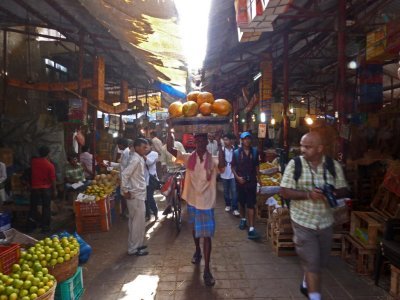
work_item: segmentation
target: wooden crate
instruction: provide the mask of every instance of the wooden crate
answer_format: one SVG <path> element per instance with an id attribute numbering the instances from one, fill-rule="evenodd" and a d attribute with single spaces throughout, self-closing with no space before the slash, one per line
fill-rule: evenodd
<path id="1" fill-rule="evenodd" d="M 391 269 L 390 291 L 389 293 L 396 299 L 400 299 L 400 269 L 399 269 L 392 265 L 390 265 Z"/>
<path id="2" fill-rule="evenodd" d="M 385 219 L 392 218 L 400 218 L 400 197 L 386 189 L 383 185 L 381 185 L 371 203 L 371 208 Z"/>
<path id="3" fill-rule="evenodd" d="M 367 248 L 370 249 L 376 249 L 378 242 L 378 235 L 383 232 L 384 222 L 380 215 L 375 212 L 370 212 L 352 211 L 351 216 L 351 221 L 350 234 L 353 238 L 357 240 Z M 366 233 L 366 241 L 364 241 L 357 236 L 357 231 L 361 229 Z"/>
<path id="4" fill-rule="evenodd" d="M 272 246 L 274 253 L 278 256 L 293 256 L 297 255 L 295 248 L 295 244 L 293 241 L 293 234 L 287 233 L 285 234 L 281 234 L 275 235 L 271 238 Z M 340 256 L 342 252 L 343 244 L 343 239 L 344 235 L 340 233 L 333 234 L 332 242 L 331 255 L 334 256 Z"/>
<path id="5" fill-rule="evenodd" d="M 342 252 L 341 254 L 343 259 L 350 263 L 354 265 L 356 272 L 361 275 L 371 275 L 374 269 L 374 264 L 376 249 L 370 249 L 365 247 L 361 242 L 350 235 L 344 235 L 342 247 Z"/>

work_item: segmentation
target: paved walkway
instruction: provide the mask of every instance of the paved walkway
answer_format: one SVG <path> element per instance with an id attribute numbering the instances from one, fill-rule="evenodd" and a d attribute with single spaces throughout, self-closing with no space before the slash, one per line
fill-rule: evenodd
<path id="1" fill-rule="evenodd" d="M 147 228 L 147 242 L 150 254 L 144 257 L 127 256 L 127 236 L 128 232 L 126 220 L 117 220 L 110 232 L 86 235 L 84 237 L 94 249 L 91 259 L 84 267 L 84 284 L 86 289 L 83 299 L 99 300 L 104 299 L 187 299 L 191 300 L 210 299 L 289 299 L 296 300 L 305 299 L 298 290 L 302 275 L 297 257 L 275 257 L 269 244 L 264 240 L 257 242 L 248 240 L 245 232 L 237 229 L 238 219 L 224 212 L 224 204 L 220 193 L 216 210 L 217 230 L 213 241 L 212 264 L 212 271 L 217 283 L 211 288 L 204 286 L 202 278 L 202 266 L 196 267 L 190 262 L 194 249 L 190 231 L 185 219 L 182 230 L 178 236 L 171 220 L 163 218 L 158 222 L 149 222 Z M 389 299 L 385 291 L 373 285 L 370 279 L 358 276 L 350 270 L 349 266 L 338 257 L 332 257 L 329 269 L 323 274 L 323 298 L 345 300 L 349 299 L 368 300 Z M 256 225 L 260 232 L 264 233 L 265 224 L 260 223 Z M 158 197 L 158 203 L 163 207 L 162 198 Z"/>

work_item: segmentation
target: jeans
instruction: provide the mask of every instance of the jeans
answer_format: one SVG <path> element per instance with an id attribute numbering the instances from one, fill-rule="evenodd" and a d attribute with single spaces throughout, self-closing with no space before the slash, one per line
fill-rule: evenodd
<path id="1" fill-rule="evenodd" d="M 231 206 L 232 210 L 237 210 L 238 208 L 238 197 L 236 187 L 236 183 L 234 178 L 230 179 L 222 179 L 223 186 L 224 192 L 224 198 L 226 206 Z"/>
<path id="2" fill-rule="evenodd" d="M 149 217 L 151 212 L 156 216 L 158 215 L 158 208 L 154 198 L 154 189 L 153 189 L 149 186 L 147 186 L 147 195 L 145 203 L 146 207 L 146 214 L 145 212 L 146 217 Z"/>
<path id="3" fill-rule="evenodd" d="M 35 222 L 40 222 L 42 229 L 49 229 L 51 220 L 51 189 L 31 189 L 31 198 L 29 216 L 29 220 Z M 38 215 L 37 206 L 41 204 L 42 206 L 42 215 L 40 221 Z"/>

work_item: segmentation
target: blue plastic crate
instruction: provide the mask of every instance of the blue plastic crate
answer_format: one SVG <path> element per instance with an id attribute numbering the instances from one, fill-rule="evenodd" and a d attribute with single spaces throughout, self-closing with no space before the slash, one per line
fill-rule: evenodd
<path id="1" fill-rule="evenodd" d="M 0 214 L 0 232 L 7 230 L 11 228 L 11 213 L 7 212 L 3 212 L 1 213 Z"/>
<path id="2" fill-rule="evenodd" d="M 62 282 L 57 284 L 57 286 L 55 294 L 55 299 L 58 300 L 76 300 L 80 299 L 83 294 L 84 290 L 83 283 L 83 279 L 82 268 L 80 267 L 79 266 L 76 272 L 73 276 L 66 280 Z"/>

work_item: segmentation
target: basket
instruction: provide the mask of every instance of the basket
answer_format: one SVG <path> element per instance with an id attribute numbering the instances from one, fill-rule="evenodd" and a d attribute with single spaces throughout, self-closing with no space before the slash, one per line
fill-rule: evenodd
<path id="1" fill-rule="evenodd" d="M 9 245 L 0 245 L 0 272 L 4 274 L 9 274 L 12 270 L 12 265 L 18 262 L 18 261 L 20 257 L 20 248 L 19 244 L 13 244 Z"/>
<path id="2" fill-rule="evenodd" d="M 50 289 L 44 294 L 34 299 L 37 300 L 54 300 L 55 292 L 57 286 L 57 282 L 55 282 L 53 287 Z"/>
<path id="3" fill-rule="evenodd" d="M 218 117 L 208 116 L 203 116 L 201 117 L 186 117 L 170 118 L 169 121 L 170 126 L 174 129 L 175 132 L 180 133 L 207 133 L 221 131 L 228 131 L 230 123 L 230 118 L 228 117 L 216 116 Z"/>
<path id="4" fill-rule="evenodd" d="M 101 232 L 106 232 L 110 230 L 111 216 L 110 211 L 106 214 L 94 216 L 81 216 L 83 217 L 76 216 L 76 230 L 78 234 L 90 233 Z"/>
<path id="5" fill-rule="evenodd" d="M 77 217 L 92 216 L 104 215 L 105 214 L 110 210 L 110 203 L 108 197 L 104 198 L 103 198 L 98 201 L 94 202 L 81 202 L 75 201 L 74 204 L 75 213 Z"/>
<path id="6" fill-rule="evenodd" d="M 77 270 L 78 266 L 79 256 L 79 252 L 78 254 L 68 261 L 63 262 L 65 263 L 60 264 L 56 264 L 56 265 L 52 267 L 48 267 L 49 273 L 55 277 L 57 281 L 58 282 L 62 282 L 74 275 Z"/>
<path id="7" fill-rule="evenodd" d="M 76 300 L 80 299 L 83 294 L 84 290 L 83 283 L 82 268 L 80 267 L 79 266 L 76 272 L 72 277 L 57 285 L 57 288 L 55 292 L 55 298 L 58 300 Z"/>

